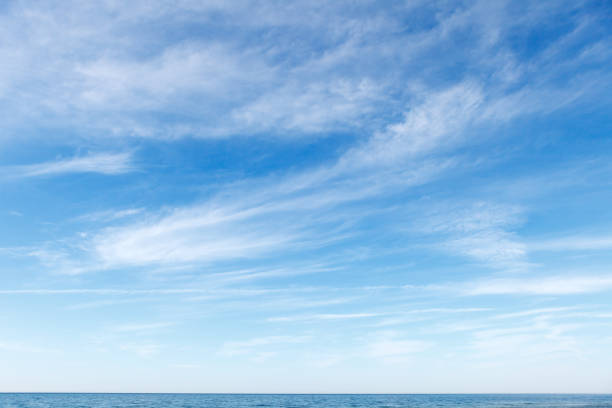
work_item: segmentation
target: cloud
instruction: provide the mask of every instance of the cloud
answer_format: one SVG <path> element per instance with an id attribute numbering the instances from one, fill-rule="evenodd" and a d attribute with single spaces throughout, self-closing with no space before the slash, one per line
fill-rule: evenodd
<path id="1" fill-rule="evenodd" d="M 406 323 L 414 320 L 414 315 L 457 314 L 492 311 L 488 308 L 430 308 L 428 309 L 417 309 L 400 312 L 357 313 L 327 313 L 304 315 L 273 317 L 266 319 L 270 322 L 284 322 L 307 321 L 327 321 L 363 319 L 378 317 L 389 316 L 374 325 L 379 326 L 383 326 Z M 412 315 L 412 318 L 407 317 Z"/>
<path id="2" fill-rule="evenodd" d="M 151 299 L 145 298 L 135 298 L 131 297 L 126 299 L 113 299 L 83 302 L 72 304 L 65 307 L 65 310 L 83 310 L 99 308 L 106 307 L 111 307 L 121 305 L 151 301 Z M 64 293 L 67 294 L 71 294 L 75 295 L 80 293 Z M 61 295 L 65 294 L 60 292 L 55 294 Z M 94 294 L 86 292 L 82 294 Z M 24 294 L 34 294 L 32 293 L 21 293 Z"/>
<path id="3" fill-rule="evenodd" d="M 251 258 L 279 248 L 288 246 L 295 238 L 296 232 L 279 230 L 274 232 L 265 226 L 263 219 L 256 215 L 267 212 L 260 208 L 231 209 L 202 207 L 190 209 L 180 209 L 156 222 L 148 223 L 144 222 L 108 230 L 94 238 L 93 245 L 96 254 L 102 262 L 111 265 L 144 265 L 155 263 L 209 262 L 226 259 L 241 258 Z M 252 223 L 246 223 L 250 218 Z M 263 227 L 266 233 L 262 234 Z"/>
<path id="4" fill-rule="evenodd" d="M 412 156 L 443 148 L 447 149 L 461 139 L 464 129 L 476 116 L 484 97 L 479 85 L 471 82 L 464 82 L 438 92 L 432 92 L 426 95 L 422 103 L 418 104 L 407 113 L 403 121 L 388 126 L 384 131 L 377 134 L 366 143 L 348 152 L 340 161 L 340 166 L 379 166 L 383 163 L 388 164 L 395 164 Z"/>
<path id="5" fill-rule="evenodd" d="M 492 318 L 495 319 L 510 319 L 518 317 L 545 315 L 553 314 L 557 313 L 566 312 L 570 310 L 574 310 L 580 308 L 575 306 L 569 307 L 554 307 L 544 308 L 525 310 L 517 312 L 506 313 L 497 315 Z"/>
<path id="6" fill-rule="evenodd" d="M 6 62 L 0 70 L 0 92 L 0 105 L 6 113 L 3 125 L 15 136 L 23 129 L 75 126 L 90 138 L 125 137 L 151 137 L 169 139 L 181 137 L 212 138 L 251 135 L 287 137 L 348 130 L 360 136 L 377 130 L 389 146 L 370 155 L 391 157 L 429 148 L 430 144 L 443 139 L 451 146 L 458 135 L 447 132 L 467 125 L 478 117 L 475 108 L 486 108 L 486 116 L 501 121 L 525 112 L 550 111 L 596 90 L 577 92 L 587 82 L 599 84 L 610 79 L 602 72 L 610 56 L 606 53 L 605 22 L 588 9 L 577 7 L 563 16 L 569 29 L 534 56 L 523 56 L 515 46 L 515 33 L 532 31 L 534 23 L 552 18 L 543 9 L 531 6 L 528 15 L 518 15 L 502 3 L 476 2 L 468 6 L 411 4 L 382 8 L 342 1 L 322 8 L 318 2 L 267 5 L 248 1 L 233 4 L 178 2 L 171 7 L 163 2 L 122 4 L 104 3 L 95 8 L 72 1 L 33 5 L 26 10 L 10 4 L 0 12 L 1 33 L 6 42 L 0 49 L 0 59 Z M 410 110 L 404 121 L 390 126 L 413 101 L 435 89 L 445 88 L 448 78 L 482 78 L 485 84 L 465 83 L 438 98 L 439 105 L 457 114 L 440 117 L 435 108 L 422 111 Z M 439 124 L 433 133 L 421 133 L 418 124 L 430 119 Z M 577 66 L 589 71 L 590 78 L 580 80 L 575 73 Z M 554 80 L 565 75 L 578 79 L 558 86 Z M 45 60 L 45 69 L 34 69 L 39 60 Z M 201 31 L 189 29 L 195 26 L 208 27 Z M 157 29 L 161 20 L 167 30 Z"/>
<path id="7" fill-rule="evenodd" d="M 308 4 L 268 7 L 246 1 L 240 6 L 213 4 L 196 6 L 187 2 L 179 2 L 170 7 L 161 2 L 153 2 L 150 6 L 105 4 L 95 9 L 73 2 L 29 7 L 27 11 L 16 7 L 6 7 L 0 15 L 3 37 L 9 40 L 0 50 L 0 55 L 7 63 L 1 74 L 0 90 L 5 94 L 13 93 L 12 104 L 0 99 L 14 114 L 13 128 L 24 127 L 24 118 L 34 118 L 38 125 L 70 123 L 95 134 L 100 130 L 121 136 L 152 137 L 169 139 L 187 136 L 216 137 L 264 131 L 300 133 L 358 126 L 353 122 L 360 114 L 374 109 L 379 101 L 371 97 L 372 83 L 367 72 L 348 75 L 333 72 L 345 61 L 329 57 L 338 49 L 346 49 L 345 43 L 359 43 L 358 37 L 368 38 L 355 30 L 355 22 L 360 21 L 361 31 L 386 31 L 388 26 L 381 24 L 382 16 L 370 17 L 366 11 L 350 17 L 343 8 L 329 7 L 324 14 L 319 8 Z M 214 36 L 187 29 L 191 25 L 206 25 Z M 31 64 L 42 57 L 46 62 L 45 70 L 33 70 Z M 352 59 L 365 59 L 357 44 Z M 156 29 L 161 19 L 169 31 Z M 321 39 L 318 43 L 307 41 L 310 36 Z M 378 47 L 370 47 L 370 53 L 375 53 Z M 166 120 L 157 119 L 161 111 Z M 66 13 L 69 9 L 70 17 L 66 24 Z"/>
<path id="8" fill-rule="evenodd" d="M 320 133 L 353 128 L 354 144 L 338 154 L 337 159 L 288 176 L 250 179 L 226 188 L 210 201 L 163 211 L 142 212 L 139 220 L 111 228 L 91 231 L 79 248 L 85 248 L 87 262 L 101 269 L 128 266 L 208 264 L 234 259 L 260 259 L 286 251 L 323 247 L 363 233 L 355 225 L 368 216 L 364 211 L 340 212 L 340 207 L 407 191 L 411 187 L 424 184 L 463 164 L 453 150 L 473 141 L 473 127 L 496 126 L 518 116 L 558 109 L 541 91 L 561 100 L 564 92 L 572 96 L 585 85 L 579 77 L 569 90 L 542 76 L 535 86 L 515 80 L 508 89 L 508 79 L 496 80 L 497 64 L 481 65 L 488 75 L 463 75 L 455 81 L 411 80 L 409 72 L 422 71 L 408 60 L 428 61 L 434 49 L 458 32 L 478 38 L 474 58 L 488 61 L 491 51 L 501 46 L 504 31 L 527 22 L 504 19 L 493 13 L 501 27 L 478 21 L 480 29 L 464 33 L 474 16 L 499 11 L 497 7 L 478 5 L 460 10 L 445 9 L 434 18 L 434 27 L 417 28 L 406 36 L 415 40 L 402 55 L 383 55 L 392 51 L 369 39 L 371 34 L 378 34 L 404 49 L 406 37 L 395 38 L 393 28 L 403 24 L 393 12 L 370 17 L 367 9 L 349 17 L 335 8 L 336 15 L 323 17 L 309 6 L 288 7 L 271 14 L 285 16 L 312 15 L 314 20 L 300 23 L 297 33 L 283 23 L 284 18 L 267 17 L 256 24 L 251 22 L 246 29 L 274 26 L 288 29 L 287 36 L 273 34 L 274 43 L 253 46 L 248 33 L 212 41 L 201 38 L 175 42 L 159 39 L 160 47 L 136 58 L 126 51 L 138 35 L 137 31 L 117 52 L 97 53 L 67 63 L 78 80 L 68 93 L 76 93 L 85 113 L 97 112 L 117 128 L 115 134 L 172 138 L 188 135 L 200 137 L 258 134 Z M 469 231 L 437 231 L 447 235 L 441 248 L 498 268 L 524 269 L 527 249 L 512 229 L 521 222 L 475 227 Z M 247 20 L 238 8 L 209 6 L 196 9 L 181 3 L 174 11 L 162 6 L 157 12 L 135 6 L 125 10 L 114 21 L 101 14 L 110 27 L 141 20 L 145 26 L 166 12 L 172 15 L 169 24 L 211 18 L 210 11 Z M 301 29 L 308 33 L 333 33 L 333 41 L 324 36 L 318 44 L 294 42 L 303 37 Z M 409 73 L 394 71 L 397 65 L 384 62 L 399 58 Z M 379 56 L 375 67 L 357 63 Z M 150 118 L 159 116 L 170 118 L 161 124 Z M 394 97 L 385 96 L 388 89 L 394 89 Z"/>
<path id="9" fill-rule="evenodd" d="M 336 227 L 342 228 L 354 216 L 363 217 L 366 213 L 332 211 L 345 204 L 365 201 L 395 190 L 425 183 L 451 167 L 448 160 L 413 160 L 417 154 L 442 148 L 445 144 L 444 135 L 455 139 L 481 99 L 479 90 L 473 84 L 462 84 L 430 96 L 407 115 L 406 121 L 396 127 L 392 127 L 384 136 L 374 135 L 364 147 L 349 150 L 334 163 L 284 177 L 253 180 L 248 187 L 243 183 L 204 204 L 177 209 L 162 217 L 148 216 L 148 220 L 102 231 L 94 237 L 91 243 L 91 250 L 102 263 L 108 265 L 134 265 L 211 262 L 229 259 L 258 257 L 297 247 L 325 245 L 330 238 L 342 240 L 343 234 L 333 233 Z M 395 162 L 396 168 L 388 169 L 389 162 Z M 394 157 L 386 156 L 385 151 L 394 152 Z M 413 163 L 405 162 L 409 157 Z"/>
<path id="10" fill-rule="evenodd" d="M 527 252 L 527 247 L 513 230 L 522 224 L 524 219 L 524 209 L 519 206 L 507 205 L 485 201 L 477 201 L 473 203 L 454 203 L 450 204 L 436 203 L 416 225 L 417 230 L 430 235 L 441 236 L 443 240 L 441 244 L 434 244 L 437 248 L 468 257 L 497 268 L 508 269 L 524 268 L 527 264 L 526 258 Z"/>
<path id="11" fill-rule="evenodd" d="M 208 276 L 218 282 L 227 284 L 236 283 L 259 279 L 270 279 L 283 277 L 287 277 L 308 274 L 332 272 L 341 268 L 323 265 L 310 264 L 306 266 L 300 265 L 296 265 L 289 267 L 282 267 L 256 268 L 233 271 L 225 271 L 211 274 Z M 335 301 L 340 302 L 344 301 L 342 298 Z"/>
<path id="12" fill-rule="evenodd" d="M 612 248 L 612 237 L 605 235 L 600 236 L 578 235 L 530 242 L 528 246 L 530 252 L 543 252 L 574 251 L 593 251 L 604 250 Z"/>
<path id="13" fill-rule="evenodd" d="M 76 70 L 83 78 L 84 87 L 79 94 L 81 102 L 92 109 L 100 107 L 108 109 L 113 105 L 130 111 L 168 109 L 171 103 L 179 103 L 180 99 L 199 96 L 205 104 L 205 96 L 212 96 L 219 104 L 222 99 L 230 98 L 230 94 L 222 95 L 230 90 L 232 98 L 245 97 L 241 89 L 247 88 L 250 82 L 264 82 L 269 79 L 272 72 L 261 59 L 253 58 L 253 53 L 236 51 L 226 45 L 214 44 L 184 44 L 168 47 L 160 54 L 149 59 L 137 61 L 121 61 L 104 58 L 76 66 Z M 183 114 L 187 113 L 184 104 L 180 105 Z"/>
<path id="14" fill-rule="evenodd" d="M 462 290 L 464 295 L 569 295 L 602 292 L 612 289 L 612 276 L 604 275 L 600 276 L 555 276 L 540 278 L 504 278 L 475 281 L 466 285 Z"/>
<path id="15" fill-rule="evenodd" d="M 403 289 L 421 292 L 444 292 L 448 295 L 464 296 L 507 295 L 535 296 L 540 295 L 576 295 L 610 291 L 612 287 L 612 276 L 606 274 L 600 275 L 567 275 L 527 276 L 521 273 L 520 277 L 494 277 L 449 283 L 435 283 L 424 285 L 404 285 Z"/>
<path id="16" fill-rule="evenodd" d="M 350 177 L 338 172 L 335 166 L 322 167 L 280 178 L 274 177 L 250 180 L 228 188 L 204 203 L 176 208 L 170 211 L 144 214 L 138 221 L 92 233 L 87 245 L 94 260 L 103 266 L 164 264 L 209 263 L 232 259 L 249 259 L 272 256 L 280 251 L 300 250 L 324 247 L 360 233 L 350 227 L 369 213 L 358 208 L 340 208 L 352 204 L 365 202 L 401 187 L 408 188 L 425 183 L 447 169 L 449 165 L 446 161 L 420 163 L 393 173 L 371 173 Z"/>
<path id="17" fill-rule="evenodd" d="M 126 208 L 128 209 L 114 210 L 108 210 L 85 214 L 74 218 L 76 221 L 97 222 L 108 222 L 134 216 L 140 214 L 145 210 L 142 208 Z"/>
<path id="18" fill-rule="evenodd" d="M 174 325 L 176 323 L 164 322 L 158 322 L 160 323 L 136 324 L 128 324 L 115 326 L 110 329 L 115 332 L 148 332 L 169 327 Z"/>
<path id="19" fill-rule="evenodd" d="M 267 319 L 267 321 L 272 322 L 291 322 L 298 321 L 321 320 L 338 320 L 357 319 L 373 317 L 380 316 L 380 313 L 341 313 L 337 314 L 329 313 L 322 314 L 306 315 L 294 316 L 272 317 Z"/>
<path id="20" fill-rule="evenodd" d="M 104 288 L 85 288 L 63 289 L 4 289 L 0 290 L 0 294 L 9 295 L 68 295 L 72 294 L 77 295 L 87 294 L 96 295 L 165 295 L 188 294 L 230 295 L 240 295 L 245 296 L 250 294 L 255 296 L 268 293 L 268 290 L 262 289 L 254 289 L 250 290 L 244 289 L 239 289 L 233 290 L 227 289 L 223 290 L 218 288 L 191 288 L 165 288 L 143 289 L 126 289 Z"/>
<path id="21" fill-rule="evenodd" d="M 497 362 L 501 357 L 514 358 L 526 357 L 539 359 L 556 358 L 560 354 L 568 354 L 580 355 L 581 351 L 575 336 L 567 333 L 578 330 L 582 325 L 572 324 L 555 324 L 545 321 L 538 321 L 532 325 L 497 329 L 487 329 L 476 331 L 473 335 L 471 346 L 477 357 L 486 359 L 495 358 Z"/>
<path id="22" fill-rule="evenodd" d="M 366 145 L 346 152 L 334 163 L 283 177 L 270 177 L 238 184 L 203 204 L 178 208 L 165 213 L 142 213 L 138 221 L 86 234 L 86 242 L 77 246 L 85 249 L 92 265 L 100 269 L 122 266 L 165 265 L 210 263 L 231 259 L 250 259 L 267 256 L 285 250 L 322 247 L 360 233 L 350 226 L 369 214 L 357 209 L 337 211 L 344 205 L 362 202 L 428 182 L 454 166 L 451 159 L 417 159 L 419 154 L 444 149 L 448 138 L 456 140 L 482 99 L 481 91 L 473 83 L 463 83 L 428 96 L 408 113 L 403 123 L 388 128 L 385 133 L 372 136 Z M 458 237 L 451 244 L 469 255 L 501 263 L 521 255 L 521 248 L 491 248 L 485 253 L 483 243 L 492 243 L 491 234 L 495 234 L 501 245 L 511 243 L 502 230 L 475 231 L 468 237 Z M 28 174 L 46 174 L 64 171 L 94 171 L 97 155 L 28 170 Z M 104 159 L 97 170 L 109 173 L 127 170 L 127 156 L 110 156 L 121 161 L 113 167 L 106 156 L 99 156 Z M 86 266 L 68 268 L 74 272 L 86 271 Z M 45 249 L 46 259 L 50 259 L 49 249 Z M 394 152 L 393 158 L 384 152 Z M 109 215 L 116 218 L 123 214 Z"/>
<path id="23" fill-rule="evenodd" d="M 134 170 L 131 153 L 98 153 L 79 157 L 74 157 L 69 159 L 26 165 L 5 167 L 5 171 L 8 176 L 14 178 L 23 178 L 53 176 L 75 173 L 96 173 L 106 175 L 117 175 L 127 173 Z"/>
<path id="24" fill-rule="evenodd" d="M 265 95 L 248 105 L 235 110 L 232 115 L 236 122 L 243 132 L 260 132 L 268 129 L 314 133 L 319 133 L 355 127 L 355 122 L 360 123 L 361 116 L 374 112 L 374 102 L 382 98 L 380 87 L 366 79 L 354 81 L 343 79 L 330 82 L 308 84 L 305 90 L 302 84 L 291 84 Z"/>
<path id="25" fill-rule="evenodd" d="M 488 312 L 494 309 L 486 308 L 473 307 L 471 308 L 435 308 L 410 310 L 406 312 L 389 313 L 390 317 L 385 318 L 375 324 L 376 327 L 403 325 L 418 321 L 422 321 L 434 319 L 443 314 L 464 314 Z"/>
<path id="26" fill-rule="evenodd" d="M 517 240 L 514 234 L 504 231 L 494 230 L 492 231 L 479 231 L 471 234 L 450 239 L 444 246 L 454 251 L 492 265 L 506 269 L 509 268 L 515 268 L 524 264 L 524 258 L 526 254 L 525 245 Z"/>

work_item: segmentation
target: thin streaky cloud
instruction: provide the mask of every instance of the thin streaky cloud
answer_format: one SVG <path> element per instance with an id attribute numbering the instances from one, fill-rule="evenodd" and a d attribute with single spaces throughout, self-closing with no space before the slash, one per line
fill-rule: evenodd
<path id="1" fill-rule="evenodd" d="M 397 316 L 397 318 L 391 318 L 383 320 L 382 325 L 386 325 L 404 322 L 408 320 L 401 319 L 401 316 L 436 314 L 454 314 L 469 313 L 488 312 L 494 310 L 490 308 L 432 308 L 428 309 L 419 309 L 397 312 L 341 313 L 330 313 L 303 315 L 270 317 L 266 320 L 270 322 L 285 322 L 308 321 L 342 320 L 345 319 L 360 319 L 376 317 L 393 316 Z"/>
<path id="2" fill-rule="evenodd" d="M 128 332 L 146 332 L 153 331 L 170 327 L 175 325 L 175 323 L 169 322 L 160 322 L 156 323 L 132 324 L 118 325 L 110 328 L 111 331 L 123 333 Z"/>
<path id="3" fill-rule="evenodd" d="M 272 317 L 267 319 L 267 321 L 272 322 L 287 322 L 315 320 L 333 320 L 356 319 L 360 319 L 365 318 L 376 317 L 382 315 L 379 313 L 340 313 L 336 314 L 330 313 L 323 314 L 306 315 L 298 316 L 290 316 Z"/>
<path id="4" fill-rule="evenodd" d="M 574 235 L 533 242 L 529 244 L 529 250 L 535 252 L 542 252 L 549 251 L 553 252 L 564 251 L 595 251 L 612 249 L 612 237 L 608 235 Z"/>
<path id="5" fill-rule="evenodd" d="M 53 176 L 75 173 L 96 173 L 106 175 L 118 175 L 134 171 L 134 167 L 131 153 L 97 153 L 83 156 L 76 156 L 71 158 L 34 164 L 8 167 L 5 167 L 4 173 L 11 178 L 27 178 Z"/>
<path id="6" fill-rule="evenodd" d="M 612 290 L 612 276 L 608 275 L 598 276 L 587 276 L 579 275 L 577 276 L 558 276 L 539 278 L 525 278 L 521 279 L 517 278 L 503 278 L 477 281 L 464 286 L 461 290 L 463 294 L 472 296 L 479 295 L 566 295 L 602 292 Z"/>
<path id="7" fill-rule="evenodd" d="M 440 292 L 460 297 L 467 296 L 500 295 L 528 295 L 532 296 L 547 295 L 570 295 L 606 292 L 612 289 L 612 276 L 607 274 L 599 275 L 583 274 L 548 275 L 536 277 L 532 276 L 520 278 L 514 277 L 499 277 L 499 275 L 492 275 L 488 278 L 423 285 L 401 285 L 402 289 L 416 293 L 433 293 Z"/>
<path id="8" fill-rule="evenodd" d="M 554 314 L 561 313 L 573 310 L 579 309 L 582 307 L 576 306 L 568 307 L 564 307 L 544 308 L 525 310 L 517 312 L 506 313 L 497 315 L 492 317 L 492 319 L 510 319 L 520 317 Z"/>
<path id="9" fill-rule="evenodd" d="M 126 209 L 108 210 L 85 214 L 75 217 L 75 221 L 97 222 L 106 221 L 113 221 L 137 215 L 143 212 L 145 208 L 128 208 Z"/>

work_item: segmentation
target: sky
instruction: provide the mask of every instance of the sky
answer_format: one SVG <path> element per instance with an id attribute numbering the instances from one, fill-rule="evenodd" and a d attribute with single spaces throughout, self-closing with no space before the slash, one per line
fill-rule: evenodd
<path id="1" fill-rule="evenodd" d="M 612 4 L 598 1 L 227 1 L 6 1 L 0 3 L 0 363 L 0 391 L 370 393 L 497 392 L 612 392 Z"/>

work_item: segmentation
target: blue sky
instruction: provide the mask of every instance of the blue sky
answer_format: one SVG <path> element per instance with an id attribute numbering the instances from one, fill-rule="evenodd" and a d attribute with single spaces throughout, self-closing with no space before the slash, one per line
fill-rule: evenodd
<path id="1" fill-rule="evenodd" d="M 145 1 L 109 2 L 6 1 L 0 5 L 0 243 L 0 391 L 320 392 L 612 392 L 612 88 L 611 6 L 605 2 L 448 1 L 370 2 Z"/>

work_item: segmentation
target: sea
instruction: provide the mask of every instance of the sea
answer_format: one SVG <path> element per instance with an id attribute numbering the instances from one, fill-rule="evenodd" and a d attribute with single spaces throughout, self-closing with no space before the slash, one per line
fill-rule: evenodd
<path id="1" fill-rule="evenodd" d="M 108 394 L 86 393 L 0 393 L 0 407 L 5 408 L 112 408 L 198 408 L 202 407 L 221 408 L 262 408 L 266 407 L 293 408 L 409 408 L 457 407 L 506 408 L 518 407 L 541 408 L 571 407 L 576 408 L 595 408 L 612 407 L 612 395 L 572 394 L 396 394 L 389 395 L 375 394 L 370 395 L 360 394 L 220 394 Z"/>

